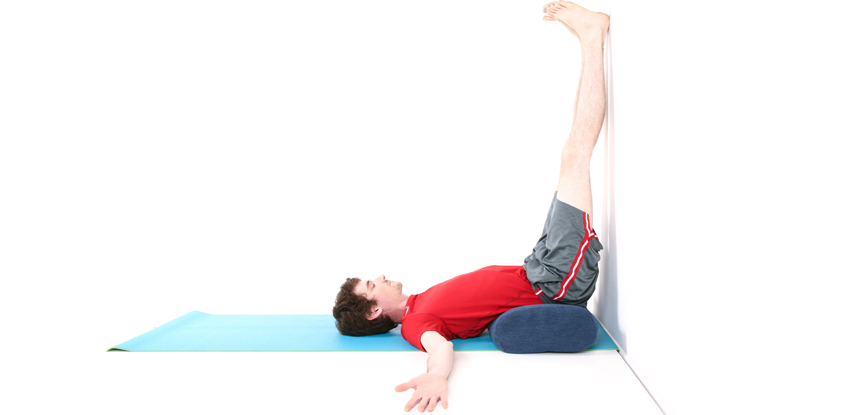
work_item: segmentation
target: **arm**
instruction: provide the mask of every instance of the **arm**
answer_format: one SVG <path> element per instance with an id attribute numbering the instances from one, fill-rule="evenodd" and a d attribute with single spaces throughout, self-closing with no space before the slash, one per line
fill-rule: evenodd
<path id="1" fill-rule="evenodd" d="M 421 343 L 428 353 L 427 373 L 420 375 L 405 383 L 398 385 L 394 390 L 401 392 L 413 387 L 415 391 L 404 409 L 407 413 L 417 404 L 418 410 L 422 413 L 426 408 L 431 412 L 435 407 L 438 401 L 441 400 L 443 409 L 447 409 L 447 379 L 452 368 L 454 355 L 452 342 L 447 341 L 440 333 L 433 331 L 427 331 L 421 337 Z"/>

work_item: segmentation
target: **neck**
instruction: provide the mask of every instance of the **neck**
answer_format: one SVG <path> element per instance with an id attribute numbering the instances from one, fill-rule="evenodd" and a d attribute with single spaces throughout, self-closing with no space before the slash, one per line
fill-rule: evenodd
<path id="1" fill-rule="evenodd" d="M 405 314 L 405 309 L 408 298 L 409 300 L 409 295 L 402 294 L 404 295 L 398 307 L 393 310 L 393 315 L 388 316 L 396 323 L 401 325 L 403 315 Z"/>

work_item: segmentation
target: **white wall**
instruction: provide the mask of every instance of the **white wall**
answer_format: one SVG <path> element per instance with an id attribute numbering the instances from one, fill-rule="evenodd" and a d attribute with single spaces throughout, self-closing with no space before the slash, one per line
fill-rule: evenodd
<path id="1" fill-rule="evenodd" d="M 789 413 L 860 413 L 864 408 L 853 392 L 862 388 L 860 281 L 864 274 L 856 259 L 861 249 L 862 126 L 861 29 L 854 29 L 853 11 L 840 4 L 807 9 L 779 3 L 739 2 L 696 6 L 688 2 L 616 2 L 611 12 L 612 96 L 610 150 L 613 166 L 610 178 L 603 241 L 607 249 L 595 310 L 622 346 L 623 355 L 667 414 Z"/>
<path id="2" fill-rule="evenodd" d="M 21 367 L 10 397 L 40 403 L 39 391 L 54 390 L 57 403 L 93 396 L 67 386 L 82 383 L 82 355 L 94 354 L 194 309 L 214 313 L 329 313 L 337 286 L 347 277 L 386 274 L 414 293 L 446 278 L 492 264 L 520 264 L 538 237 L 556 182 L 559 152 L 570 127 L 579 58 L 577 41 L 556 23 L 541 21 L 541 3 L 271 2 L 216 3 L 167 1 L 135 6 L 110 2 L 4 3 L 0 9 L 0 112 L 0 238 L 4 326 L 19 339 L 1 346 L 7 355 L 39 356 Z M 633 2 L 613 6 L 614 124 L 612 143 L 600 143 L 593 161 L 596 210 L 608 205 L 605 273 L 598 312 L 624 348 L 625 355 L 668 415 L 779 407 L 791 409 L 848 404 L 852 383 L 832 383 L 858 356 L 851 352 L 857 283 L 862 273 L 852 260 L 860 245 L 857 190 L 860 101 L 862 86 L 854 59 L 852 24 L 850 13 L 821 14 L 818 19 L 782 6 L 695 6 Z M 614 163 L 610 201 L 603 206 L 604 150 L 609 147 Z"/>

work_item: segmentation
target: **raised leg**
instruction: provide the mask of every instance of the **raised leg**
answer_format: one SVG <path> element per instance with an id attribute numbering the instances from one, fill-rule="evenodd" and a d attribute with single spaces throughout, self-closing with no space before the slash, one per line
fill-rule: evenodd
<path id="1" fill-rule="evenodd" d="M 581 66 L 572 127 L 562 152 L 560 173 L 556 198 L 587 213 L 592 218 L 592 201 L 590 175 L 590 163 L 593 150 L 598 139 L 605 115 L 606 107 L 606 98 L 603 59 L 603 47 L 609 24 L 609 17 L 605 14 L 592 12 L 570 2 L 553 2 L 543 8 L 552 18 L 545 16 L 543 20 L 558 21 L 563 23 L 568 30 L 578 38 L 581 44 Z"/>

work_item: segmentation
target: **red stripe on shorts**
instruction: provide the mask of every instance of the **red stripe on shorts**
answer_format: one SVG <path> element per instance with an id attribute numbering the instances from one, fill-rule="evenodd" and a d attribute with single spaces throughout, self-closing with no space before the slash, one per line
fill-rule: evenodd
<path id="1" fill-rule="evenodd" d="M 593 233 L 589 224 L 588 214 L 584 212 L 583 218 L 584 224 L 585 234 L 580 246 L 580 249 L 578 254 L 571 266 L 569 275 L 562 284 L 559 293 L 551 299 L 557 301 L 565 295 L 569 286 L 575 277 L 578 271 L 586 250 L 589 245 L 589 240 L 593 237 L 597 236 Z"/>

